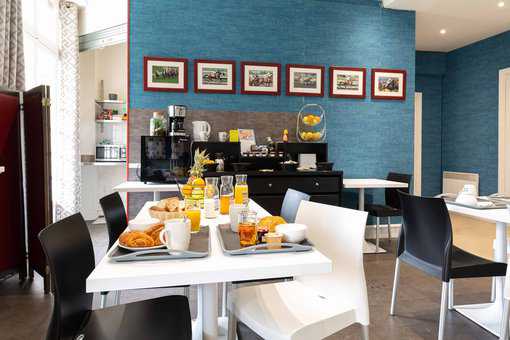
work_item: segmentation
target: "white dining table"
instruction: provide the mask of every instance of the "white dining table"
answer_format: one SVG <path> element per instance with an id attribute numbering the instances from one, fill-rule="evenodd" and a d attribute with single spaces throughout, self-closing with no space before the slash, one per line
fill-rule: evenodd
<path id="1" fill-rule="evenodd" d="M 227 319 L 218 317 L 218 284 L 227 282 L 276 278 L 327 273 L 332 271 L 332 261 L 315 249 L 308 252 L 230 256 L 223 253 L 218 239 L 217 228 L 219 224 L 228 223 L 230 218 L 226 215 L 221 215 L 215 219 L 202 219 L 201 224 L 210 226 L 210 256 L 198 259 L 164 260 L 116 263 L 107 256 L 115 247 L 114 245 L 100 262 L 86 280 L 86 292 L 120 291 L 125 290 L 176 286 L 185 285 L 198 285 L 198 295 L 197 318 L 193 323 L 193 340 L 200 339 L 208 340 L 226 338 Z M 267 216 L 268 214 L 262 207 L 250 200 L 249 205 L 250 209 L 256 211 L 258 216 Z M 138 214 L 137 218 L 149 218 L 148 208 L 157 202 L 147 202 Z"/>
<path id="2" fill-rule="evenodd" d="M 505 277 L 497 277 L 496 282 L 495 299 L 493 303 L 476 304 L 466 305 L 454 305 L 454 309 L 458 312 L 490 332 L 499 337 L 501 326 L 501 320 L 503 313 L 504 293 Z M 459 214 L 492 223 L 496 224 L 495 261 L 507 263 L 507 228 L 510 223 L 510 213 L 508 209 L 478 209 L 465 207 L 453 204 L 447 204 L 447 208 L 451 212 Z"/>
<path id="3" fill-rule="evenodd" d="M 408 184 L 406 183 L 373 178 L 361 178 L 357 179 L 343 179 L 343 184 L 344 188 L 351 189 L 358 189 L 358 209 L 362 211 L 366 210 L 365 209 L 365 189 L 373 189 L 396 188 L 407 188 Z M 365 241 L 363 250 L 365 254 L 380 253 L 384 253 L 387 251 L 380 246 L 378 251 L 376 245 L 367 241 Z"/>
<path id="4" fill-rule="evenodd" d="M 125 193 L 134 192 L 153 192 L 153 200 L 156 201 L 160 200 L 160 192 L 179 192 L 178 184 L 153 183 L 149 182 L 145 183 L 141 181 L 125 181 L 113 187 L 113 191 L 120 192 L 127 192 Z"/>

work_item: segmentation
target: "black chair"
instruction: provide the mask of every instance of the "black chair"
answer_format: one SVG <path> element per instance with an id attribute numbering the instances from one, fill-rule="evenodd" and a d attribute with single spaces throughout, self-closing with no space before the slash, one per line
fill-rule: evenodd
<path id="1" fill-rule="evenodd" d="M 119 237 L 121 233 L 125 230 L 128 224 L 125 208 L 121 198 L 118 192 L 115 192 L 104 197 L 100 199 L 100 204 L 105 218 L 108 231 L 109 239 L 109 244 L 108 248 L 110 249 Z"/>
<path id="2" fill-rule="evenodd" d="M 284 218 L 287 223 L 294 223 L 297 212 L 301 201 L 310 201 L 310 195 L 288 188 L 283 201 L 280 215 Z"/>
<path id="3" fill-rule="evenodd" d="M 387 218 L 388 238 L 391 242 L 391 217 L 401 216 L 400 201 L 397 191 L 399 190 L 408 194 L 411 183 L 412 175 L 389 172 L 386 180 L 398 182 L 407 183 L 407 188 L 398 189 L 396 188 L 385 188 L 385 205 L 371 204 L 367 204 L 364 209 L 372 216 L 376 217 L 376 252 L 379 252 L 379 236 L 380 218 Z"/>
<path id="4" fill-rule="evenodd" d="M 86 225 L 81 214 L 76 214 L 49 226 L 39 233 L 39 238 L 48 261 L 54 286 L 54 308 L 46 339 L 48 340 L 79 339 L 91 340 L 96 339 L 126 340 L 153 339 L 191 339 L 192 334 L 190 310 L 187 297 L 181 296 L 169 296 L 96 310 L 92 310 L 93 293 L 86 293 L 86 279 L 95 267 L 94 254 L 91 239 Z"/>
<path id="5" fill-rule="evenodd" d="M 505 276 L 507 264 L 490 261 L 472 254 L 454 246 L 452 240 L 452 229 L 449 215 L 444 199 L 413 196 L 399 191 L 403 220 L 403 224 L 398 243 L 394 282 L 393 286 L 390 315 L 395 315 L 395 305 L 399 278 L 400 262 L 402 261 L 442 281 L 442 289 L 438 339 L 443 339 L 445 326 L 446 310 L 453 308 L 453 279 L 468 278 Z"/>

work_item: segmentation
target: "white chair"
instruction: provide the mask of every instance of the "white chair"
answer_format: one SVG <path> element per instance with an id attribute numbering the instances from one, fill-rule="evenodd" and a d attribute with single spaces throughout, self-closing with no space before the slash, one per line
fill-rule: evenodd
<path id="1" fill-rule="evenodd" d="M 501 326 L 500 339 L 502 339 L 507 340 L 509 335 L 509 329 L 510 307 L 510 271 L 507 266 L 506 279 L 505 277 L 504 298 L 504 306 L 502 319 Z"/>
<path id="2" fill-rule="evenodd" d="M 306 224 L 308 228 L 307 237 L 319 251 L 333 261 L 333 273 L 318 275 L 297 277 L 292 281 L 246 287 L 236 289 L 230 294 L 229 313 L 229 339 L 234 339 L 237 320 L 241 321 L 263 338 L 272 340 L 287 339 L 298 340 L 321 339 L 333 334 L 354 323 L 361 323 L 363 338 L 368 340 L 369 311 L 363 261 L 363 251 L 364 231 L 368 212 L 365 212 L 312 202 L 302 201 L 296 217 L 296 223 Z"/>

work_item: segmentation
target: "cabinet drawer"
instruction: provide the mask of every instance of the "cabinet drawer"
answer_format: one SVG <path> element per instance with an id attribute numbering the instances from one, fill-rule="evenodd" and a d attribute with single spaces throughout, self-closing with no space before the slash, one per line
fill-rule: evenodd
<path id="1" fill-rule="evenodd" d="M 262 177 L 248 178 L 248 181 L 250 193 L 257 194 L 285 194 L 288 188 L 290 188 L 310 194 L 319 193 L 333 193 L 341 191 L 340 184 L 340 177 L 297 177 Z"/>

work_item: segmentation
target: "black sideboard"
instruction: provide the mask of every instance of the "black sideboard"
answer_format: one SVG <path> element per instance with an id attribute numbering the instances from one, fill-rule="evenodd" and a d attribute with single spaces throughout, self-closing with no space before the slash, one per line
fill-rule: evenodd
<path id="1" fill-rule="evenodd" d="M 294 189 L 311 195 L 311 201 L 338 206 L 341 206 L 341 201 L 343 182 L 343 171 L 317 171 L 295 172 L 275 171 L 271 172 L 251 171 L 247 171 L 248 179 L 249 193 L 249 197 L 259 204 L 270 213 L 274 215 L 279 215 L 282 203 L 286 192 L 288 188 Z M 232 172 L 208 172 L 203 177 L 229 175 L 236 175 Z"/>

